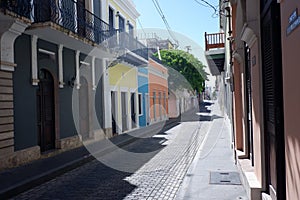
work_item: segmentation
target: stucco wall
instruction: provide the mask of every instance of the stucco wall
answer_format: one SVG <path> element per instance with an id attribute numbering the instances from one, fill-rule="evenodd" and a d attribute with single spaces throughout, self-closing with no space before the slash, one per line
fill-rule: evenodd
<path id="1" fill-rule="evenodd" d="M 251 75 L 252 75 L 252 108 L 253 130 L 253 143 L 254 163 L 255 173 L 257 178 L 260 183 L 262 183 L 262 155 L 264 151 L 261 146 L 262 142 L 262 129 L 263 125 L 262 112 L 262 105 L 263 107 L 261 88 L 262 84 L 261 77 L 261 66 L 260 66 L 257 61 L 256 64 L 251 66 L 252 71 Z M 251 48 L 251 52 L 250 53 L 252 57 L 254 57 L 259 58 L 258 41 L 256 41 Z"/>
<path id="2" fill-rule="evenodd" d="M 150 107 L 150 120 L 154 122 L 154 117 L 156 121 L 160 119 L 160 115 L 159 111 L 161 108 L 161 113 L 163 117 L 163 118 L 168 116 L 168 85 L 167 74 L 167 70 L 166 68 L 150 59 L 149 62 L 149 87 Z M 155 102 L 153 102 L 153 94 L 154 90 L 156 94 Z M 161 94 L 161 100 L 159 105 L 159 103 L 159 91 Z M 166 101 L 163 97 L 164 97 L 163 94 L 167 95 L 166 96 Z M 154 116 L 154 106 L 155 107 L 155 118 Z M 165 105 L 164 107 L 164 101 L 165 101 Z"/>
<path id="3" fill-rule="evenodd" d="M 299 87 L 300 82 L 299 77 L 300 72 L 299 61 L 300 33 L 300 25 L 294 31 L 287 35 L 286 31 L 289 24 L 289 18 L 295 9 L 300 8 L 300 1 L 282 1 L 281 6 L 282 49 L 283 77 L 283 86 L 284 108 L 285 141 L 286 171 L 286 194 L 288 200 L 300 199 L 300 133 L 299 128 L 300 120 L 299 116 L 300 110 L 300 92 Z"/>

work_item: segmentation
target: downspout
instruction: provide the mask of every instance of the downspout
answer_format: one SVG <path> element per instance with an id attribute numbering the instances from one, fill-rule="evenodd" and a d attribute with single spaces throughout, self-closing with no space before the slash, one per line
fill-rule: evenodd
<path id="1" fill-rule="evenodd" d="M 225 7 L 226 13 L 227 11 L 226 16 L 228 19 L 228 33 L 229 37 L 227 39 L 229 40 L 230 56 L 230 63 L 229 61 L 230 67 L 230 79 L 231 97 L 231 120 L 232 126 L 232 148 L 233 148 L 235 164 L 237 164 L 236 145 L 235 136 L 234 117 L 234 112 L 233 101 L 234 95 L 233 97 L 234 88 L 233 69 L 232 70 L 233 64 L 232 60 L 233 58 L 233 49 L 232 44 L 233 46 L 234 39 L 232 35 L 232 31 L 231 16 L 232 15 L 230 6 L 228 5 Z"/>

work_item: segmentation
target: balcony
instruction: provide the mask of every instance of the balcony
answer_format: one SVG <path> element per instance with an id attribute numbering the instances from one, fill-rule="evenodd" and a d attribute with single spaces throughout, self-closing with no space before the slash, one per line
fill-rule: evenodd
<path id="1" fill-rule="evenodd" d="M 11 15 L 13 17 L 23 18 L 26 22 L 30 22 L 30 17 L 32 9 L 32 7 L 31 0 L 0 0 L 0 11 L 7 15 Z"/>
<path id="2" fill-rule="evenodd" d="M 99 44 L 105 40 L 110 37 L 109 30 L 109 25 L 98 17 L 86 9 L 84 5 L 80 3 L 73 0 L 65 0 L 61 1 L 53 0 L 48 0 L 40 1 L 36 0 L 34 3 L 34 9 L 33 16 L 35 25 L 39 23 L 51 22 L 79 36 L 79 37 L 88 39 L 88 40 Z"/>
<path id="3" fill-rule="evenodd" d="M 111 33 L 110 35 L 114 35 L 108 41 L 109 47 L 115 51 L 119 51 L 119 58 L 123 59 L 125 61 L 137 66 L 146 64 L 148 61 L 148 48 L 142 43 L 137 40 L 137 38 L 126 32 L 114 29 Z"/>
<path id="4" fill-rule="evenodd" d="M 144 59 L 148 56 L 146 47 L 141 43 L 127 33 L 122 32 L 122 33 L 115 29 L 85 8 L 85 6 L 77 1 L 73 0 L 65 0 L 61 1 L 53 0 L 45 0 L 43 1 L 35 0 L 33 4 L 33 13 L 32 11 L 33 24 L 27 32 L 29 34 L 35 35 L 42 39 L 58 44 L 62 44 L 74 49 L 78 49 L 89 54 L 92 51 L 97 55 L 105 53 L 103 49 L 96 52 L 94 46 L 97 44 L 115 51 L 117 47 L 120 49 L 126 49 L 132 52 L 128 54 L 133 53 Z"/>
<path id="5" fill-rule="evenodd" d="M 207 34 L 205 31 L 205 48 L 206 50 L 205 55 L 212 75 L 216 76 L 221 74 L 222 71 L 224 71 L 225 51 L 225 44 L 224 33 L 219 33 Z"/>

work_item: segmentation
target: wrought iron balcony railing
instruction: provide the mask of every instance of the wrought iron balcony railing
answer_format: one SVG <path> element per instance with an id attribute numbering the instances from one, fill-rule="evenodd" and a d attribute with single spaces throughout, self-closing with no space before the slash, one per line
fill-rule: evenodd
<path id="1" fill-rule="evenodd" d="M 86 9 L 84 5 L 80 3 L 73 0 L 65 0 L 61 1 L 53 0 L 34 0 L 34 23 L 46 22 L 50 21 L 82 37 L 90 40 L 99 44 L 110 37 L 111 37 L 111 33 L 109 30 L 109 25 L 98 17 Z"/>
<path id="2" fill-rule="evenodd" d="M 148 59 L 148 49 L 145 45 L 140 42 L 134 37 L 128 33 L 126 32 L 121 32 L 120 35 L 120 39 L 119 37 L 120 43 L 120 47 L 129 49 L 129 50 L 146 59 Z"/>
<path id="3" fill-rule="evenodd" d="M 28 18 L 29 19 L 30 19 L 30 15 L 32 10 L 32 7 L 31 0 L 0 0 L 0 7 L 3 12 L 9 11 L 14 13 L 19 16 Z"/>
<path id="4" fill-rule="evenodd" d="M 225 41 L 224 38 L 224 33 L 220 33 L 208 34 L 205 31 L 205 43 L 206 51 L 211 50 L 209 49 L 219 48 L 223 48 L 224 46 Z"/>
<path id="5" fill-rule="evenodd" d="M 86 9 L 85 9 L 84 5 L 74 0 L 65 0 L 61 1 L 53 0 L 34 0 L 34 10 L 33 15 L 34 23 L 49 22 L 49 21 L 61 26 L 66 29 L 82 37 L 90 40 L 99 44 L 108 39 L 108 46 L 111 48 L 119 47 L 117 48 L 126 48 L 140 56 L 146 59 L 148 58 L 148 52 L 147 47 L 142 44 L 135 38 L 128 33 L 119 31 L 115 29 L 95 15 Z"/>

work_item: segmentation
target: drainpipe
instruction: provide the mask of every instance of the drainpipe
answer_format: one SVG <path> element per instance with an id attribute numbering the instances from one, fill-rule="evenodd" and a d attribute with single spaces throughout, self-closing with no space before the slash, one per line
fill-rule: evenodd
<path id="1" fill-rule="evenodd" d="M 230 75 L 229 73 L 230 79 L 231 97 L 231 111 L 232 135 L 232 148 L 233 148 L 235 164 L 237 164 L 236 145 L 235 136 L 234 117 L 233 99 L 234 99 L 233 93 L 234 91 L 234 87 L 233 70 L 233 61 L 232 63 L 233 55 L 233 45 L 234 39 L 232 36 L 231 12 L 231 9 L 229 5 L 228 5 L 225 7 L 226 13 L 227 11 L 226 16 L 228 19 L 228 31 L 229 39 L 228 37 L 229 42 L 230 54 Z"/>

